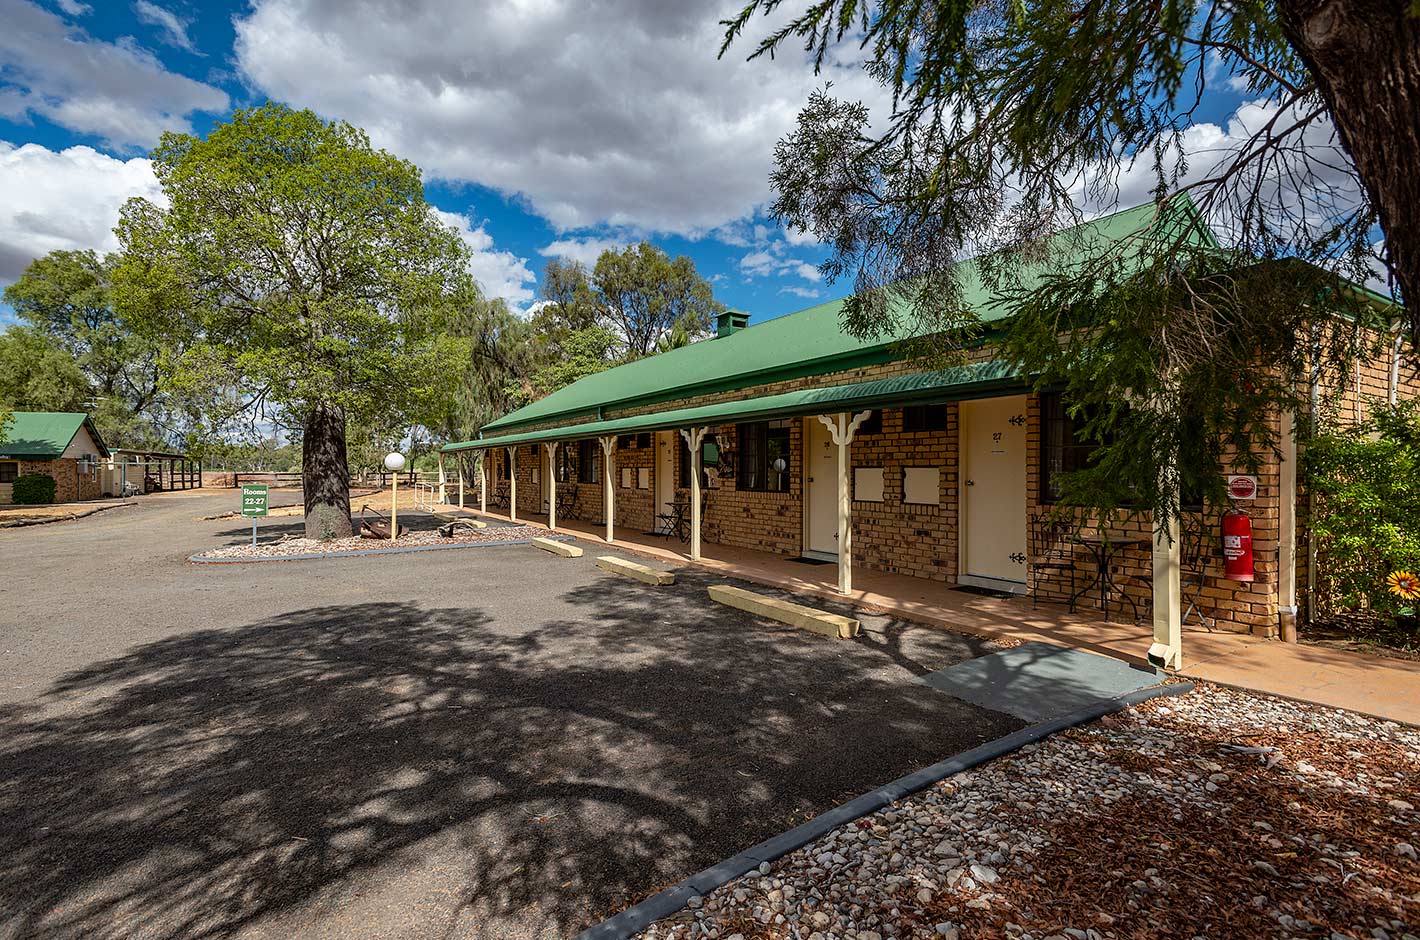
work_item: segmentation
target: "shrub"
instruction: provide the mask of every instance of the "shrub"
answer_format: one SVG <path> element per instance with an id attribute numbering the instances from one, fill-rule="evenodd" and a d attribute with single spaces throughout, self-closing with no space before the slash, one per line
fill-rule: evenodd
<path id="1" fill-rule="evenodd" d="M 1367 609 L 1392 616 L 1413 617 L 1415 603 L 1390 592 L 1385 579 L 1395 571 L 1420 571 L 1420 400 L 1380 409 L 1366 423 L 1352 428 L 1324 430 L 1306 444 L 1305 476 L 1316 499 L 1312 530 L 1319 541 L 1321 601 L 1346 610 Z"/>
<path id="2" fill-rule="evenodd" d="M 53 503 L 56 495 L 56 483 L 52 477 L 43 473 L 29 473 L 17 477 L 12 485 L 12 502 L 16 504 L 36 505 Z"/>

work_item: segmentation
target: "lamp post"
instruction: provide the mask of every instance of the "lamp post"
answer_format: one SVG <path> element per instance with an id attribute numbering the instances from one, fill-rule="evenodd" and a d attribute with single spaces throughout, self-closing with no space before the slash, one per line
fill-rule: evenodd
<path id="1" fill-rule="evenodd" d="M 393 473 L 392 498 L 390 536 L 390 540 L 395 540 L 397 536 L 397 512 L 398 474 L 406 466 L 406 458 L 398 452 L 390 452 L 384 459 L 384 467 Z"/>

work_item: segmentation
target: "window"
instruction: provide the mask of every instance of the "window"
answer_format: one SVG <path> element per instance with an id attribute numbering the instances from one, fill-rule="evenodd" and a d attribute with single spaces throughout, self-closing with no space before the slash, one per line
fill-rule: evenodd
<path id="1" fill-rule="evenodd" d="M 737 490 L 784 492 L 789 490 L 791 456 L 791 421 L 774 421 L 739 425 L 739 466 L 737 470 Z"/>
<path id="2" fill-rule="evenodd" d="M 878 434 L 882 433 L 882 409 L 874 409 L 869 416 L 859 427 L 857 433 L 858 435 L 871 434 Z"/>
<path id="3" fill-rule="evenodd" d="M 578 451 L 570 444 L 562 444 L 556 448 L 556 462 L 554 478 L 557 483 L 563 483 L 572 482 L 578 480 L 576 455 Z"/>
<path id="4" fill-rule="evenodd" d="M 506 467 L 506 452 L 499 450 L 492 453 L 492 475 L 494 484 L 505 482 L 507 478 Z"/>
<path id="5" fill-rule="evenodd" d="M 578 482 L 585 484 L 594 484 L 598 482 L 598 455 L 599 445 L 596 440 L 583 440 L 578 443 Z"/>
<path id="6" fill-rule="evenodd" d="M 652 436 L 650 432 L 643 432 L 636 435 L 636 442 L 635 446 L 639 449 L 651 448 L 651 438 Z"/>
<path id="7" fill-rule="evenodd" d="M 12 483 L 18 478 L 18 462 L 0 462 L 0 484 L 7 484 Z"/>
<path id="8" fill-rule="evenodd" d="M 1087 421 L 1085 416 L 1072 417 L 1059 393 L 1041 395 L 1040 501 L 1048 503 L 1057 501 L 1061 495 L 1060 476 L 1088 467 L 1092 453 L 1100 446 L 1098 442 L 1085 440 L 1081 433 Z"/>
<path id="9" fill-rule="evenodd" d="M 617 448 L 620 450 L 627 450 L 633 448 L 635 439 L 633 435 L 622 435 L 617 438 Z"/>
<path id="10" fill-rule="evenodd" d="M 945 430 L 947 426 L 947 409 L 944 404 L 931 405 L 909 406 L 903 408 L 903 431 L 908 432 L 920 432 Z"/>
<path id="11" fill-rule="evenodd" d="M 718 466 L 718 447 L 714 433 L 707 433 L 702 441 L 701 454 L 701 488 L 709 488 L 718 475 L 711 471 Z M 678 488 L 690 488 L 690 478 L 691 456 L 688 445 L 682 436 L 679 451 Z"/>

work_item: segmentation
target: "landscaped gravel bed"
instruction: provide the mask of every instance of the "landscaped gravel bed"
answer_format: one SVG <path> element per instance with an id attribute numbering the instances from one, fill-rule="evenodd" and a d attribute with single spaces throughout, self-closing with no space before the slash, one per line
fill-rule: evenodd
<path id="1" fill-rule="evenodd" d="M 1420 932 L 1420 813 L 1420 732 L 1390 722 L 1213 687 L 1201 687 L 1185 696 L 1159 699 L 1033 745 L 890 806 L 726 886 L 641 934 L 644 940 L 711 937 L 727 940 L 884 940 L 888 938 L 1103 940 L 1107 938 L 1290 938 L 1415 940 Z"/>
<path id="2" fill-rule="evenodd" d="M 352 537 L 324 541 L 298 537 L 269 542 L 258 542 L 254 549 L 250 542 L 206 551 L 194 557 L 201 558 L 271 558 L 318 554 L 331 554 L 365 550 L 455 545 L 459 544 L 497 542 L 544 537 L 549 534 L 545 527 L 523 525 L 496 527 L 462 533 L 448 539 L 433 531 L 412 531 L 393 541 Z"/>

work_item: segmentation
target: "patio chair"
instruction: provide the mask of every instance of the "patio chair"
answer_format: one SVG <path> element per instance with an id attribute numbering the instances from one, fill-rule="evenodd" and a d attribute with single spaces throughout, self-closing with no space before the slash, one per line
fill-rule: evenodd
<path id="1" fill-rule="evenodd" d="M 1206 515 L 1202 513 L 1186 513 L 1181 516 L 1179 539 L 1180 565 L 1180 592 L 1183 609 L 1180 620 L 1185 625 L 1191 616 L 1209 632 L 1213 632 L 1214 622 L 1203 613 L 1201 593 L 1212 571 L 1218 564 L 1221 557 L 1221 547 L 1212 527 L 1207 525 Z M 1146 614 L 1151 617 L 1153 604 L 1152 576 L 1146 577 L 1130 574 L 1127 579 L 1146 588 L 1142 606 Z"/>
<path id="2" fill-rule="evenodd" d="M 1200 596 L 1211 569 L 1217 565 L 1221 557 L 1221 545 L 1215 528 L 1208 526 L 1204 513 L 1190 514 L 1183 517 L 1181 524 L 1180 564 L 1181 598 L 1185 606 L 1180 621 L 1187 624 L 1190 614 L 1196 616 L 1199 623 L 1212 633 L 1213 624 L 1200 608 Z"/>
<path id="3" fill-rule="evenodd" d="M 1031 580 L 1030 590 L 1033 609 L 1037 606 L 1039 585 L 1041 573 L 1048 571 L 1069 573 L 1071 603 L 1068 608 L 1073 614 L 1076 577 L 1073 548 L 1070 542 L 1072 527 L 1067 521 L 1056 518 L 1048 511 L 1041 511 L 1030 515 L 1028 527 L 1028 573 Z"/>

